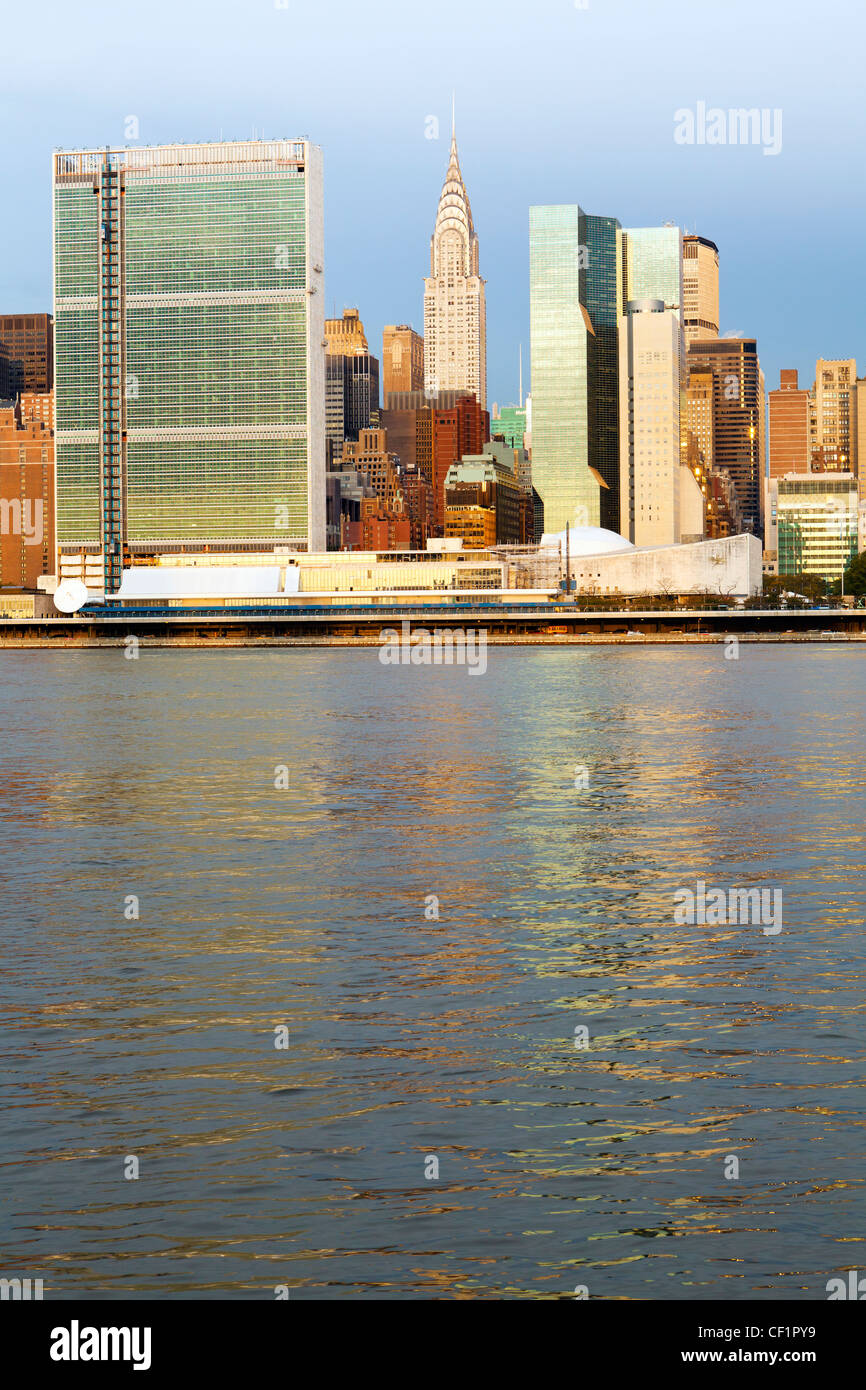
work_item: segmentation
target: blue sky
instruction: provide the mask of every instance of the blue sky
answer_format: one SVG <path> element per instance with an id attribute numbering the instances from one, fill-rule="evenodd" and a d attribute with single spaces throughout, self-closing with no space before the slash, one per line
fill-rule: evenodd
<path id="1" fill-rule="evenodd" d="M 728 0 L 697 6 L 678 0 L 590 0 L 585 10 L 570 0 L 439 0 L 426 6 L 398 0 L 286 0 L 172 0 L 131 5 L 85 0 L 73 5 L 50 3 L 9 9 L 4 19 L 3 152 L 4 215 L 0 221 L 0 307 L 5 311 L 51 308 L 50 155 L 53 148 L 124 143 L 125 117 L 138 116 L 142 143 L 303 134 L 322 146 L 325 160 L 327 306 L 357 305 L 376 351 L 385 322 L 420 322 L 430 234 L 447 161 L 452 87 L 456 92 L 458 139 L 487 281 L 489 399 L 516 400 L 518 346 L 522 341 L 528 379 L 528 207 L 533 203 L 579 202 L 589 212 L 617 216 L 625 227 L 674 222 L 713 238 L 721 249 L 721 329 L 756 337 L 769 388 L 777 384 L 779 367 L 795 366 L 809 385 L 817 356 L 857 358 L 860 375 L 866 373 L 863 254 L 866 229 L 866 107 L 861 96 L 866 13 L 862 0 Z M 678 145 L 673 139 L 675 110 L 706 106 L 782 109 L 782 152 L 766 157 L 759 146 Z M 440 120 L 440 139 L 425 138 L 431 114 Z"/>

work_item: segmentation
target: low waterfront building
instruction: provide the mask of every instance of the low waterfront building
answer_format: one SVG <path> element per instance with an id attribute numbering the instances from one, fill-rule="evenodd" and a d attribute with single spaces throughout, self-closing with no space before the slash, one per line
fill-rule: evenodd
<path id="1" fill-rule="evenodd" d="M 762 548 L 759 539 L 750 534 L 690 544 L 638 548 L 613 531 L 594 527 L 573 527 L 567 533 L 544 534 L 541 545 L 510 552 L 511 564 L 507 577 L 508 586 L 517 588 L 524 583 L 533 589 L 566 587 L 567 572 L 572 594 L 611 597 L 661 596 L 673 601 L 682 596 L 695 595 L 743 599 L 762 592 Z"/>
<path id="2" fill-rule="evenodd" d="M 857 480 L 853 473 L 843 472 L 812 473 L 793 473 L 767 480 L 767 526 L 766 549 L 769 561 L 778 575 L 816 575 L 828 581 L 839 580 L 844 570 L 858 552 L 859 501 Z"/>
<path id="3" fill-rule="evenodd" d="M 183 609 L 400 606 L 412 602 L 445 606 L 484 603 L 544 603 L 562 598 L 567 569 L 575 596 L 622 598 L 661 596 L 670 600 L 695 595 L 742 599 L 760 593 L 762 584 L 761 544 L 752 534 L 687 545 L 638 549 L 614 533 L 591 526 L 570 530 L 567 555 L 565 533 L 545 536 L 542 545 L 500 545 L 478 550 L 465 548 L 459 538 L 430 539 L 427 551 L 385 550 L 316 554 L 279 547 L 272 553 L 162 554 L 156 564 L 126 569 L 118 599 L 122 607 L 150 610 Z"/>
<path id="4" fill-rule="evenodd" d="M 379 550 L 313 554 L 284 550 L 269 555 L 241 553 L 206 556 L 186 554 L 162 555 L 157 565 L 125 570 L 119 597 L 121 606 L 140 608 L 236 607 L 327 606 L 354 604 L 393 605 L 415 600 L 435 600 L 446 605 L 501 595 L 505 570 L 503 560 L 488 553 L 464 551 L 458 542 L 439 541 L 420 552 Z"/>

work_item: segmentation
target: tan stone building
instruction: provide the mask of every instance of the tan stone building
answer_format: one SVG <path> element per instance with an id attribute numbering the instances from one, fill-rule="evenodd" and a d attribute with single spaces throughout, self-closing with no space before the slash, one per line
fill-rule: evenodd
<path id="1" fill-rule="evenodd" d="M 361 429 L 357 441 L 345 441 L 340 464 L 366 474 L 379 499 L 387 509 L 402 513 L 404 502 L 399 480 L 397 457 L 387 449 L 387 432 L 383 429 Z"/>
<path id="2" fill-rule="evenodd" d="M 388 396 L 390 392 L 422 390 L 424 385 L 424 338 L 407 325 L 389 325 L 383 329 L 383 350 L 382 363 L 384 404 L 388 407 Z"/>
<path id="3" fill-rule="evenodd" d="M 691 234 L 684 234 L 682 239 L 683 261 L 683 322 L 686 345 L 696 340 L 717 338 L 719 333 L 719 253 L 716 244 L 703 237 Z"/>
<path id="4" fill-rule="evenodd" d="M 325 337 L 327 353 L 335 355 L 362 355 L 368 353 L 369 349 L 363 325 L 357 308 L 345 308 L 342 318 L 325 319 Z"/>
<path id="5" fill-rule="evenodd" d="M 810 403 L 810 453 L 812 469 L 819 471 L 856 471 L 857 460 L 853 457 L 854 431 L 854 397 L 857 377 L 855 359 L 819 359 L 816 363 L 815 380 Z"/>
<path id="6" fill-rule="evenodd" d="M 853 442 L 853 462 L 852 469 L 858 477 L 859 492 L 861 503 L 866 501 L 866 377 L 857 379 L 855 393 L 854 427 Z M 861 451 L 864 458 L 864 466 L 860 465 Z"/>

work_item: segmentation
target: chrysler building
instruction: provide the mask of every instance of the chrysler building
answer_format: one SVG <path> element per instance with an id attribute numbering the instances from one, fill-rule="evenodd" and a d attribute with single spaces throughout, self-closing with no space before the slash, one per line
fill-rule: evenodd
<path id="1" fill-rule="evenodd" d="M 484 281 L 479 274 L 478 238 L 474 229 L 469 201 L 459 165 L 456 139 L 453 124 L 449 163 L 439 203 L 431 245 L 430 277 L 425 280 L 424 307 L 424 373 L 425 391 L 431 393 L 440 390 L 464 390 L 475 395 L 482 408 L 486 408 L 486 315 Z"/>

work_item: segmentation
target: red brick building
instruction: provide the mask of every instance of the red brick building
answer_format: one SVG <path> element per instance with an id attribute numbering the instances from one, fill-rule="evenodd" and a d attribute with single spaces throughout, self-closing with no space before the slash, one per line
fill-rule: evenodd
<path id="1" fill-rule="evenodd" d="M 781 369 L 780 374 L 780 386 L 769 393 L 769 472 L 771 477 L 783 476 L 791 472 L 808 472 L 810 464 L 810 439 L 809 392 L 799 388 L 797 369 Z"/>
<path id="2" fill-rule="evenodd" d="M 363 498 L 360 504 L 361 515 L 358 522 L 343 519 L 341 549 L 372 551 L 402 550 L 411 548 L 411 524 L 408 515 L 387 509 L 378 498 Z"/>
<path id="3" fill-rule="evenodd" d="M 482 408 L 474 396 L 466 396 L 458 399 L 453 407 L 432 410 L 432 480 L 435 523 L 441 536 L 444 532 L 445 514 L 445 481 L 449 468 L 467 455 L 480 455 L 489 437 L 489 413 Z"/>
<path id="4" fill-rule="evenodd" d="M 52 571 L 54 567 L 54 432 L 38 418 L 22 422 L 20 407 L 5 401 L 0 407 L 0 585 L 9 588 L 35 590 L 38 577 Z"/>

